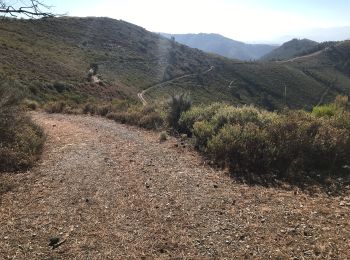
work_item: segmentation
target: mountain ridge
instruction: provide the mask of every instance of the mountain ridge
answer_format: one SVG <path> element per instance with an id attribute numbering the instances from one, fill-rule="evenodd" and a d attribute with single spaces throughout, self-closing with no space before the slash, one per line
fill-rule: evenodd
<path id="1" fill-rule="evenodd" d="M 316 42 L 308 39 L 296 39 L 296 38 L 286 42 L 279 47 L 273 50 L 269 53 L 265 55 L 260 59 L 263 60 L 286 60 L 294 57 L 300 53 L 306 52 L 310 50 L 319 44 L 319 43 Z"/>
<path id="2" fill-rule="evenodd" d="M 324 102 L 332 101 L 337 94 L 350 94 L 350 41 L 343 42 L 317 55 L 304 59 L 281 64 L 274 62 L 247 62 L 229 59 L 221 56 L 207 53 L 170 40 L 158 34 L 147 31 L 141 27 L 123 21 L 106 18 L 76 18 L 67 17 L 32 21 L 24 20 L 4 19 L 0 25 L 1 36 L 0 41 L 0 56 L 2 60 L 0 64 L 0 75 L 23 82 L 30 95 L 43 101 L 69 97 L 81 103 L 81 94 L 84 98 L 121 99 L 129 99 L 139 102 L 137 94 L 159 83 L 168 81 L 169 84 L 147 91 L 147 100 L 161 102 L 166 99 L 173 93 L 190 92 L 194 103 L 208 103 L 222 101 L 237 105 L 244 104 L 252 104 L 273 110 L 283 108 L 285 104 L 284 89 L 288 88 L 287 105 L 292 108 L 310 108 L 319 103 L 320 98 L 324 96 Z M 96 68 L 96 74 L 89 78 L 90 68 Z M 212 67 L 211 73 L 203 73 Z M 191 77 L 180 77 L 190 73 Z M 98 80 L 90 81 L 91 77 Z M 329 89 L 326 96 L 322 95 Z M 170 81 L 175 78 L 179 80 Z"/>
<path id="3" fill-rule="evenodd" d="M 181 34 L 172 34 L 162 33 L 160 34 L 168 38 L 174 37 L 177 42 L 181 43 L 193 48 L 197 48 L 203 51 L 220 55 L 229 58 L 243 60 L 247 61 L 252 60 L 256 60 L 260 58 L 277 47 L 276 45 L 262 44 L 249 44 L 239 41 L 228 38 L 216 33 Z"/>

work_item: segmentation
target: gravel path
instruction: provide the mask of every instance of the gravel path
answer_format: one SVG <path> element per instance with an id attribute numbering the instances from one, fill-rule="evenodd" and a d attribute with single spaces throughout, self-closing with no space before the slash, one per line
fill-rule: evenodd
<path id="1" fill-rule="evenodd" d="M 223 172 L 208 167 L 196 153 L 181 146 L 175 138 L 159 144 L 159 134 L 123 125 L 97 117 L 37 114 L 32 116 L 47 132 L 48 138 L 42 159 L 37 167 L 26 173 L 4 176 L 16 183 L 15 189 L 2 195 L 0 203 L 0 259 L 99 259 L 210 258 L 256 258 L 307 259 L 324 258 L 345 259 L 349 257 L 350 243 L 350 199 L 346 197 L 329 197 L 324 194 L 311 197 L 300 192 L 249 186 L 236 183 Z M 49 246 L 50 238 L 60 238 L 55 248 Z"/>

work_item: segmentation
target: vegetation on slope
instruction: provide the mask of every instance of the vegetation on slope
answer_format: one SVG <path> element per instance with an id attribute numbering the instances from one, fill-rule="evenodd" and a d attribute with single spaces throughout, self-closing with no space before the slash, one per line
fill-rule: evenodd
<path id="1" fill-rule="evenodd" d="M 263 60 L 267 61 L 276 60 L 286 60 L 294 57 L 298 54 L 304 52 L 306 52 L 311 49 L 318 45 L 318 43 L 314 41 L 306 39 L 298 40 L 300 39 L 292 39 L 292 40 L 285 43 L 281 46 L 273 50 L 269 53 L 265 55 L 260 59 Z"/>
<path id="2" fill-rule="evenodd" d="M 350 114 L 346 109 L 349 101 L 345 98 L 337 98 L 338 102 L 328 106 L 333 108 L 333 114 L 323 107 L 316 107 L 312 113 L 301 111 L 287 111 L 279 113 L 263 111 L 250 106 L 236 107 L 218 103 L 207 106 L 201 106 L 193 107 L 190 111 L 183 113 L 179 122 L 181 129 L 188 134 L 194 136 L 198 149 L 220 164 L 228 166 L 234 174 L 246 180 L 256 180 L 269 183 L 277 179 L 306 185 L 310 178 L 322 183 L 325 179 L 350 174 L 346 169 L 350 164 L 349 154 L 350 150 Z"/>
<path id="3" fill-rule="evenodd" d="M 349 59 L 348 48 L 346 41 L 336 46 L 329 52 L 297 62 L 279 64 L 271 62 L 264 63 L 235 61 L 202 52 L 180 44 L 126 22 L 105 18 L 56 18 L 41 20 L 3 20 L 0 26 L 2 36 L 0 40 L 0 56 L 2 60 L 0 67 L 0 74 L 7 75 L 18 80 L 27 86 L 32 99 L 42 102 L 69 99 L 77 103 L 85 102 L 91 99 L 128 99 L 137 101 L 137 93 L 154 85 L 182 75 L 192 75 L 188 77 L 170 82 L 162 87 L 152 89 L 146 93 L 149 100 L 167 100 L 170 94 L 180 92 L 191 92 L 194 104 L 223 101 L 235 104 L 255 104 L 272 110 L 282 108 L 286 105 L 292 108 L 311 108 L 319 103 L 329 102 L 338 94 L 349 94 L 350 81 L 346 63 Z M 92 67 L 95 72 L 92 78 L 89 72 Z M 343 49 L 341 57 L 337 57 L 339 49 Z M 215 66 L 211 72 L 205 73 L 211 66 Z M 287 97 L 284 96 L 287 88 Z M 339 58 L 343 63 L 339 64 Z"/>
<path id="4" fill-rule="evenodd" d="M 41 153 L 42 148 L 45 138 L 43 131 L 26 116 L 20 105 L 21 95 L 19 92 L 17 83 L 10 81 L 5 81 L 2 77 L 0 80 L 0 159 L 0 171 L 10 171 L 21 170 L 33 165 L 33 164 Z"/>

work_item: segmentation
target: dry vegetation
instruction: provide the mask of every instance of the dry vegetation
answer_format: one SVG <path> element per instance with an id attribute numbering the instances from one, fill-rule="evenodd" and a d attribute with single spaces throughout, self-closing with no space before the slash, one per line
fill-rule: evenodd
<path id="1" fill-rule="evenodd" d="M 28 116 L 27 117 L 20 105 L 21 99 L 20 87 L 16 85 L 17 83 L 1 79 L 0 84 L 0 166 L 0 171 L 11 171 L 22 170 L 32 166 L 40 154 L 45 138 L 44 134 L 40 127 L 34 124 Z"/>

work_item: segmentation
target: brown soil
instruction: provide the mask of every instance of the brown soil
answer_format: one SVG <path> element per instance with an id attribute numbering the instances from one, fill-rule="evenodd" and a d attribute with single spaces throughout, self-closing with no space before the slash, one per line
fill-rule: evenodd
<path id="1" fill-rule="evenodd" d="M 115 123 L 102 118 L 82 116 L 52 115 L 37 113 L 32 116 L 46 130 L 48 138 L 43 157 L 37 167 L 26 173 L 1 175 L 0 182 L 13 184 L 13 188 L 2 195 L 0 205 L 0 259 L 129 259 L 180 258 L 201 259 L 205 258 L 304 259 L 345 259 L 350 257 L 350 198 L 345 196 L 339 197 L 330 197 L 323 193 L 311 196 L 301 192 L 237 184 L 224 172 L 215 170 L 207 166 L 196 153 L 180 146 L 174 138 L 159 144 L 159 134 Z M 57 240 L 49 245 L 52 238 L 60 238 L 57 244 Z"/>

